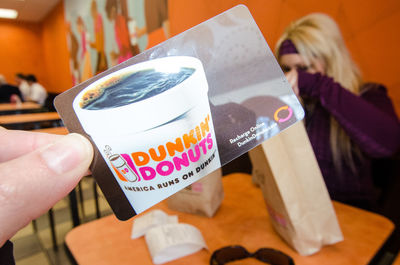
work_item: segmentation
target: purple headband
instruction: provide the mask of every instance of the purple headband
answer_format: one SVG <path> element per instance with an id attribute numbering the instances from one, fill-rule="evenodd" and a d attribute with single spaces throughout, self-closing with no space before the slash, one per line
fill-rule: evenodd
<path id="1" fill-rule="evenodd" d="M 294 44 L 290 39 L 287 39 L 282 42 L 280 47 L 279 50 L 279 55 L 281 56 L 287 54 L 298 54 L 298 52 Z"/>

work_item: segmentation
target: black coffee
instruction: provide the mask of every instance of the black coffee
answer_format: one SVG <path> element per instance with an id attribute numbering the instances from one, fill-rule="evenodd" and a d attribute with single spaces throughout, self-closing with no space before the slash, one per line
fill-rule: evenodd
<path id="1" fill-rule="evenodd" d="M 102 90 L 97 98 L 95 98 L 83 106 L 84 109 L 91 110 L 109 109 L 126 105 L 146 99 L 161 93 L 177 85 L 185 80 L 196 70 L 192 68 L 181 68 L 179 72 L 174 73 L 160 72 L 153 69 L 143 70 L 121 77 L 121 81 L 101 89 Z"/>

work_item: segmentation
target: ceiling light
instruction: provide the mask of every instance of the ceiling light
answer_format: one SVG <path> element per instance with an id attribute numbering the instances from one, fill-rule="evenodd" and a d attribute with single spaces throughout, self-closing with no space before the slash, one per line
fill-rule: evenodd
<path id="1" fill-rule="evenodd" d="M 6 9 L 0 8 L 0 18 L 5 18 L 14 19 L 18 16 L 18 12 L 16 10 L 12 9 Z"/>

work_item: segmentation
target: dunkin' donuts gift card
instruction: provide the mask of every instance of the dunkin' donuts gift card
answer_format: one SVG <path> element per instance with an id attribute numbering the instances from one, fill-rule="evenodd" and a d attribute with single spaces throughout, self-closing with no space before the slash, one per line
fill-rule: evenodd
<path id="1" fill-rule="evenodd" d="M 145 210 L 217 169 L 303 118 L 304 112 L 260 31 L 247 8 L 241 4 L 186 31 L 96 76 L 58 96 L 55 101 L 55 105 L 69 131 L 80 133 L 90 139 L 95 149 L 95 157 L 90 169 L 117 217 L 125 220 Z"/>

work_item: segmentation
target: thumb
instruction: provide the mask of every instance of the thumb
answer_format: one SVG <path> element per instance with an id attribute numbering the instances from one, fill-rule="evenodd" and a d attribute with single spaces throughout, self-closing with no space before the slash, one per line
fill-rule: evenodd
<path id="1" fill-rule="evenodd" d="M 298 73 L 296 69 L 292 69 L 291 71 L 286 74 L 286 77 L 294 92 L 297 96 L 299 95 L 298 80 Z"/>
<path id="2" fill-rule="evenodd" d="M 0 167 L 0 247 L 8 239 L 12 237 L 17 231 L 25 226 L 31 221 L 47 211 L 58 201 L 69 193 L 76 185 L 88 169 L 93 157 L 93 150 L 89 141 L 81 135 L 75 134 L 70 134 L 52 143 L 20 157 L 1 164 Z"/>

